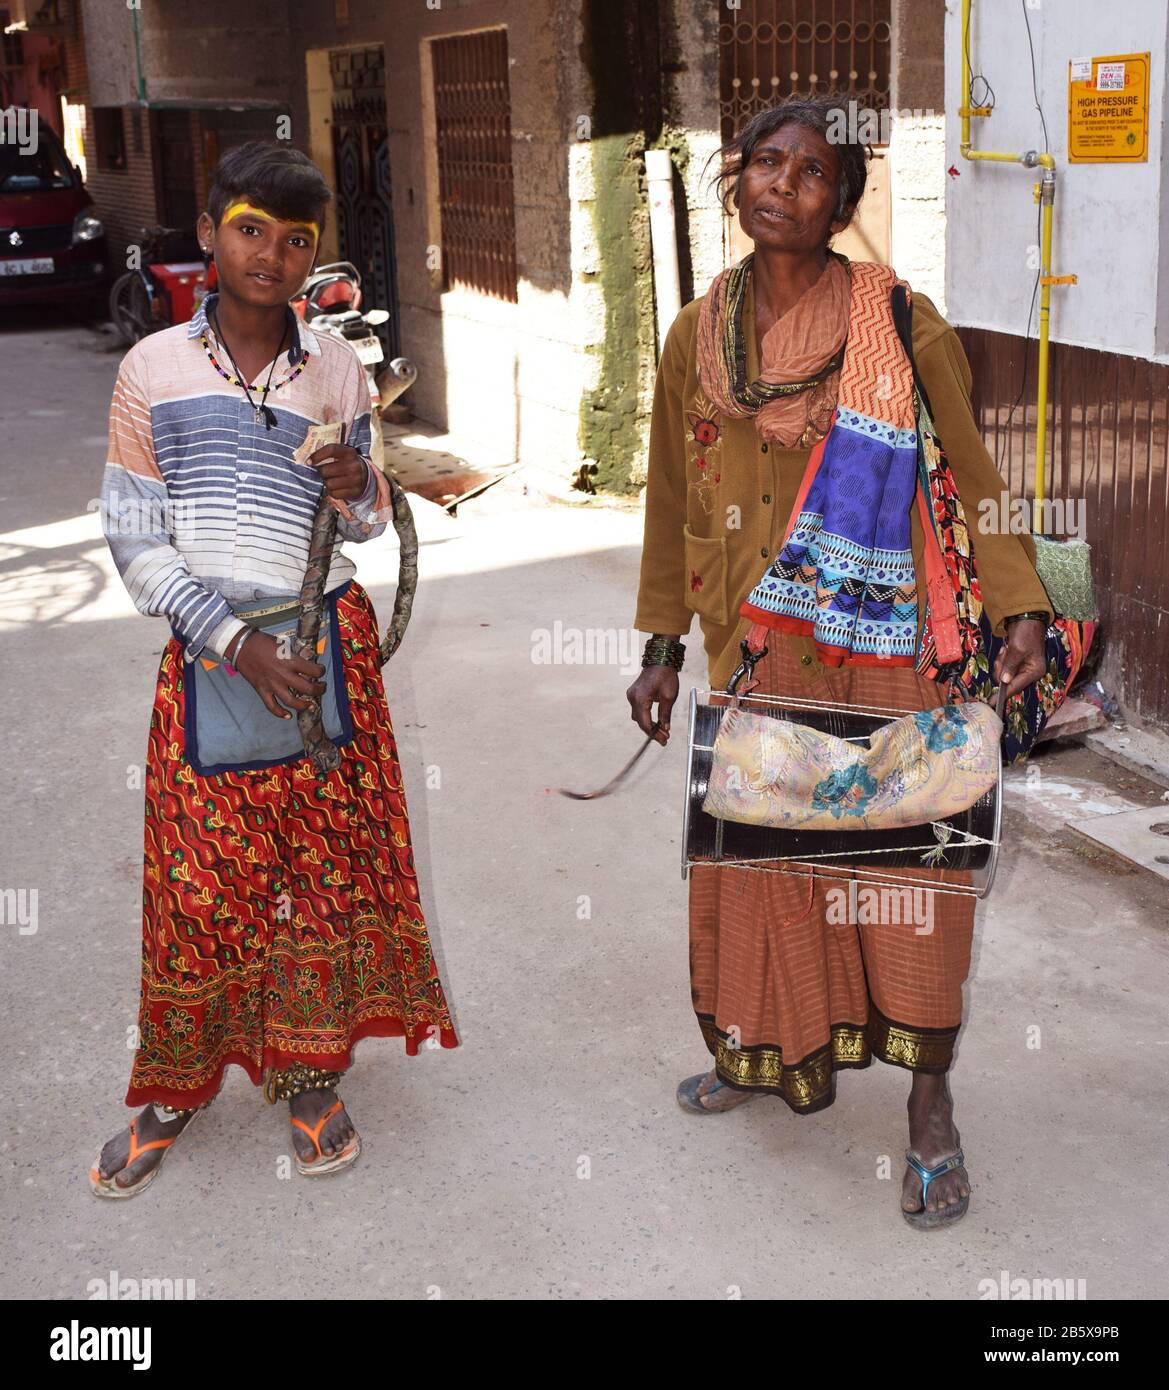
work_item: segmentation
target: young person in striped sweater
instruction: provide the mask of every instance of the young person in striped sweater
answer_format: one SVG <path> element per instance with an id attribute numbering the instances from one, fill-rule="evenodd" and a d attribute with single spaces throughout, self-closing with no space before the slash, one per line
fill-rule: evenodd
<path id="1" fill-rule="evenodd" d="M 147 337 L 124 357 L 114 389 L 101 512 L 114 561 L 139 612 L 168 619 L 172 634 L 162 654 L 149 737 L 145 784 L 144 920 L 138 1044 L 125 1103 L 146 1108 L 103 1148 L 89 1175 L 95 1195 L 128 1198 L 150 1183 L 171 1144 L 216 1094 L 230 1063 L 289 1105 L 297 1167 L 305 1175 L 335 1171 L 357 1158 L 361 1139 L 334 1089 L 362 1036 L 402 1036 L 411 1056 L 422 1044 L 457 1046 L 419 900 L 402 777 L 382 682 L 376 616 L 341 545 L 380 537 L 389 514 L 389 484 L 370 461 L 371 407 L 363 369 L 349 346 L 301 324 L 288 306 L 313 266 L 331 192 L 308 157 L 284 145 L 252 141 L 220 160 L 197 231 L 216 264 L 219 287 L 191 321 Z M 314 514 L 324 492 L 340 512 L 316 663 L 296 658 L 290 646 Z M 341 756 L 340 768 L 319 776 L 300 744 L 295 715 L 316 697 Z"/>

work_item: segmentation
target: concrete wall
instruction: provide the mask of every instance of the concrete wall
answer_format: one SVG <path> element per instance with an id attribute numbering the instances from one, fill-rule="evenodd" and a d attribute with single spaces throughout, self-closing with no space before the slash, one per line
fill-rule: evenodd
<path id="1" fill-rule="evenodd" d="M 997 95 L 993 116 L 972 122 L 973 147 L 1008 151 L 1043 150 L 1043 131 L 1032 90 L 1032 72 L 1025 20 L 1029 18 L 1035 53 L 1036 86 L 1058 170 L 1053 239 L 1053 274 L 1077 274 L 1078 285 L 1052 289 L 1051 337 L 1055 340 L 1169 361 L 1169 248 L 1158 232 L 1162 217 L 1169 212 L 1163 136 L 1167 9 L 1164 0 L 1125 0 L 1125 4 L 1103 4 L 1096 0 L 1064 0 L 1033 8 L 973 1 L 970 33 L 974 67 L 983 70 Z M 960 158 L 961 10 L 958 0 L 949 0 L 946 18 L 946 155 L 961 173 L 947 180 L 948 267 L 947 304 L 952 322 L 1023 335 L 1037 269 L 1027 250 L 1036 245 L 1037 207 L 1031 196 L 1038 172 L 1009 164 L 973 163 Z M 1148 163 L 1135 164 L 1067 164 L 1068 60 L 1145 52 L 1151 52 Z M 1031 330 L 1038 332 L 1038 295 Z"/>
<path id="2" fill-rule="evenodd" d="M 475 443 L 476 461 L 489 465 L 532 459 L 559 471 L 578 463 L 577 412 L 589 366 L 580 337 L 588 328 L 571 306 L 570 141 L 576 112 L 586 111 L 580 91 L 565 91 L 565 72 L 576 40 L 571 6 L 512 0 L 447 0 L 436 10 L 421 4 L 350 0 L 348 25 L 337 27 L 331 1 L 307 0 L 291 9 L 296 53 L 381 42 L 385 52 L 402 350 L 419 364 L 419 380 L 408 397 L 419 415 Z M 504 302 L 459 288 L 442 292 L 438 275 L 428 265 L 428 249 L 438 241 L 433 118 L 428 80 L 428 45 L 436 38 L 501 25 L 508 31 L 512 115 L 518 303 Z M 305 148 L 311 146 L 304 57 L 295 85 L 298 105 L 293 138 Z M 318 89 L 313 123 L 318 143 L 327 137 Z M 313 86 L 321 86 L 318 64 Z"/>
<path id="3" fill-rule="evenodd" d="M 717 160 L 707 164 L 720 144 L 718 52 L 717 43 L 719 16 L 716 8 L 702 0 L 670 0 L 666 32 L 673 37 L 673 48 L 664 46 L 663 59 L 670 69 L 664 77 L 664 97 L 668 127 L 679 132 L 679 152 L 676 158 L 682 197 L 675 193 L 680 222 L 683 302 L 704 294 L 714 276 L 727 264 L 725 221 L 710 179 L 718 170 Z"/>
<path id="4" fill-rule="evenodd" d="M 656 360 L 653 293 L 642 153 L 647 143 L 670 149 L 675 159 L 683 297 L 702 292 L 724 262 L 721 218 L 702 177 L 704 160 L 718 144 L 717 15 L 705 0 L 660 0 L 657 6 L 559 0 L 443 0 L 442 6 L 350 0 L 348 24 L 338 26 L 331 2 L 308 0 L 292 9 L 293 48 L 305 57 L 296 85 L 295 139 L 327 167 L 331 137 L 324 56 L 330 48 L 382 43 L 386 56 L 396 248 L 403 351 L 419 363 L 419 381 L 407 397 L 418 414 L 474 444 L 477 462 L 506 464 L 516 460 L 565 482 L 585 464 L 603 487 L 636 487 L 642 475 Z M 462 289 L 444 290 L 427 254 L 440 240 L 429 46 L 437 38 L 497 25 L 508 29 L 519 303 L 506 303 Z"/>
<path id="5" fill-rule="evenodd" d="M 94 201 L 96 211 L 106 226 L 112 274 L 117 275 L 125 268 L 125 247 L 136 239 L 141 228 L 158 220 L 155 199 L 151 124 L 149 112 L 139 112 L 138 123 L 142 148 L 136 149 L 131 111 L 122 110 L 127 164 L 123 170 L 102 169 L 98 165 L 93 122 L 91 89 L 87 61 L 87 36 L 83 17 L 76 35 L 64 40 L 64 84 L 69 92 L 67 100 L 72 133 L 70 154 L 79 157 L 84 169 L 86 186 Z"/>
<path id="6" fill-rule="evenodd" d="M 911 286 L 931 298 L 941 314 L 946 315 L 946 175 L 944 63 L 944 0 L 894 0 L 892 10 L 891 104 L 896 114 L 891 122 L 888 154 L 891 210 L 890 263 Z"/>
<path id="7" fill-rule="evenodd" d="M 289 21 L 290 0 L 197 0 L 150 0 L 133 10 L 122 0 L 81 0 L 85 30 L 92 105 L 124 105 L 139 99 L 133 17 L 138 19 L 142 70 L 148 100 L 196 104 L 201 101 L 285 101 L 294 74 Z"/>

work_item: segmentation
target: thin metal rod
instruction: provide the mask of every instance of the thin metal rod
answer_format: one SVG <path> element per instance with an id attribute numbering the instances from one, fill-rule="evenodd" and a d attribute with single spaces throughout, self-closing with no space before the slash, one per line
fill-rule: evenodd
<path id="1" fill-rule="evenodd" d="M 813 710 L 867 715 L 900 717 L 909 714 L 921 713 L 920 709 L 905 709 L 872 705 L 853 705 L 830 701 L 822 701 L 798 695 L 774 695 L 750 694 L 739 697 L 740 703 L 756 703 L 780 706 L 784 708 L 805 708 Z M 702 693 L 711 698 L 708 703 L 714 706 L 716 697 L 720 703 L 717 707 L 729 707 L 734 699 L 725 692 L 711 689 Z"/>
<path id="2" fill-rule="evenodd" d="M 973 886 L 953 885 L 940 885 L 936 881 L 902 877 L 880 876 L 876 870 L 870 878 L 858 873 L 853 875 L 824 873 L 812 870 L 812 876 L 824 881 L 843 882 L 873 883 L 882 886 L 912 886 L 925 888 L 931 891 L 961 896 L 979 897 L 979 893 Z M 689 860 L 688 868 L 704 867 L 708 866 L 720 869 L 737 869 L 753 872 L 786 874 L 792 876 L 806 877 L 808 872 L 790 868 L 766 868 L 766 864 L 779 861 L 721 861 Z M 970 870 L 951 870 L 951 872 L 974 872 Z M 797 863 L 806 861 L 788 861 Z"/>

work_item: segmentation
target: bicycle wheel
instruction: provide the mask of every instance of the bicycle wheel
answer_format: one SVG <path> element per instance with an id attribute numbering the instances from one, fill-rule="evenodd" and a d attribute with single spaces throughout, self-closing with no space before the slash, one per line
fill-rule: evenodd
<path id="1" fill-rule="evenodd" d="M 152 317 L 150 300 L 146 288 L 138 274 L 132 271 L 119 278 L 111 290 L 109 304 L 110 317 L 123 341 L 130 347 L 157 327 Z"/>

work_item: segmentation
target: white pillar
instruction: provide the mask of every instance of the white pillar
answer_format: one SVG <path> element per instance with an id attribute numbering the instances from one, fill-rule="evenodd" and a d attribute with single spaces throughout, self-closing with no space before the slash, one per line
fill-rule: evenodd
<path id="1" fill-rule="evenodd" d="M 680 309 L 680 284 L 670 151 L 663 149 L 646 149 L 645 154 L 650 214 L 650 227 L 657 320 L 657 334 L 659 357 L 669 328 Z"/>

